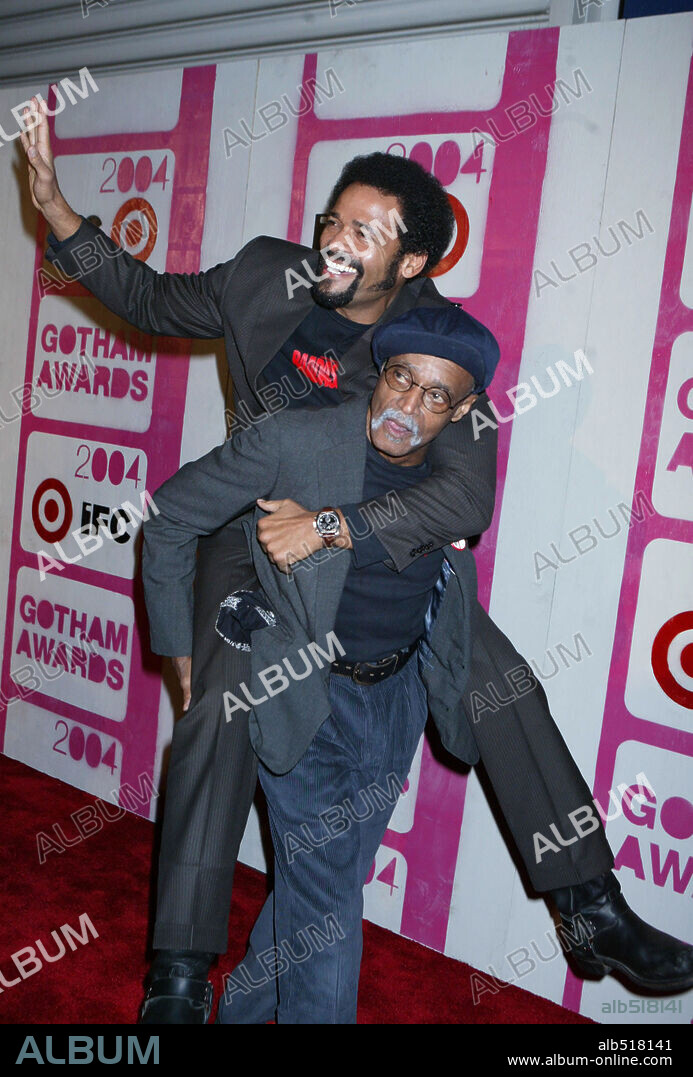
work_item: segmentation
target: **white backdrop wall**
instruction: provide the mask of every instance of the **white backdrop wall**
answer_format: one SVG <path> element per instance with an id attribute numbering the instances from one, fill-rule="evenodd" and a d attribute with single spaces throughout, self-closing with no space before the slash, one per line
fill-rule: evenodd
<path id="1" fill-rule="evenodd" d="M 609 789 L 639 786 L 640 799 L 623 798 L 607 826 L 624 892 L 638 912 L 657 925 L 693 942 L 690 903 L 693 884 L 691 780 L 693 683 L 691 431 L 691 231 L 692 17 L 679 16 L 623 23 L 371 46 L 110 78 L 54 118 L 58 167 L 65 194 L 81 213 L 98 213 L 107 232 L 149 203 L 149 235 L 117 232 L 134 253 L 151 243 L 149 263 L 159 270 L 190 271 L 227 259 L 249 238 L 264 232 L 310 243 L 314 219 L 343 163 L 356 153 L 382 149 L 427 160 L 470 219 L 469 242 L 454 246 L 437 286 L 491 326 L 502 344 L 502 363 L 490 394 L 498 410 L 501 446 L 496 516 L 476 551 L 482 594 L 494 617 L 542 677 L 556 721 L 601 806 L 609 804 Z M 4 361 L 0 366 L 3 447 L 0 573 L 6 582 L 7 616 L 1 624 L 3 752 L 99 796 L 142 788 L 139 811 L 153 819 L 157 805 L 142 776 L 158 783 L 173 718 L 171 697 L 148 650 L 131 542 L 37 583 L 37 553 L 70 512 L 79 525 L 84 503 L 116 507 L 143 487 L 102 477 L 102 461 L 122 462 L 152 490 L 180 463 L 199 456 L 224 438 L 223 406 L 231 401 L 221 348 L 202 342 L 182 353 L 165 341 L 147 341 L 148 398 L 93 410 L 69 392 L 19 408 L 10 394 L 55 361 L 46 327 L 92 325 L 133 342 L 87 294 L 43 289 L 37 276 L 44 233 L 28 200 L 17 145 L 0 146 L 5 249 L 13 269 L 2 292 Z M 530 896 L 477 779 L 447 768 L 423 742 L 365 890 L 368 918 L 474 965 L 479 1006 L 497 976 L 604 1021 L 691 1021 L 691 993 L 655 1013 L 611 979 L 583 988 L 551 946 L 552 926 L 543 902 Z M 118 663 L 111 678 L 90 680 L 49 661 L 39 687 L 16 684 L 35 630 L 27 615 L 40 600 L 114 621 L 103 658 Z M 10 134 L 13 107 L 45 84 L 0 91 L 0 118 Z M 328 90 L 297 118 L 300 85 L 312 73 Z M 245 862 L 263 866 L 257 819 L 252 816 L 241 851 Z M 52 624 L 56 652 L 72 641 Z M 577 370 L 585 357 L 579 376 L 559 377 L 561 362 Z"/>

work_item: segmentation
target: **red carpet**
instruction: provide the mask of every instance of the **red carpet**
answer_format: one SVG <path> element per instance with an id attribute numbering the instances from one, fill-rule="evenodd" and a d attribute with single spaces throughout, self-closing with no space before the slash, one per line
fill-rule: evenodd
<path id="1" fill-rule="evenodd" d="M 109 823 L 62 853 L 50 852 L 40 864 L 36 836 L 40 830 L 51 835 L 54 822 L 71 838 L 76 832 L 69 814 L 95 802 L 90 795 L 0 755 L 4 808 L 3 916 L 0 921 L 0 970 L 6 984 L 19 976 L 12 956 L 28 946 L 38 953 L 42 968 L 28 950 L 19 956 L 27 976 L 14 986 L 3 986 L 0 1010 L 1 1024 L 134 1024 L 142 995 L 142 982 L 146 972 L 153 824 L 130 813 Z M 359 1006 L 359 1024 L 578 1024 L 587 1020 L 552 1003 L 511 985 L 473 1006 L 470 988 L 471 968 L 366 922 Z M 223 973 L 231 970 L 244 954 L 247 937 L 266 894 L 265 876 L 240 864 L 236 876 L 230 920 L 231 948 L 211 974 L 217 999 Z M 67 924 L 80 934 L 80 916 L 86 912 L 98 936 L 81 931 L 87 942 L 76 940 L 59 960 L 48 964 L 36 946 L 39 939 L 50 958 L 61 952 L 52 932 Z"/>

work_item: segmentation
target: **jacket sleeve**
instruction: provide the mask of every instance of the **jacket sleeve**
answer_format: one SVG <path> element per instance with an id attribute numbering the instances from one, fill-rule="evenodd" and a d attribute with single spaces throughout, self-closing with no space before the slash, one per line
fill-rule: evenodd
<path id="1" fill-rule="evenodd" d="M 400 571 L 421 555 L 460 539 L 483 533 L 490 524 L 494 513 L 497 449 L 497 426 L 490 408 L 487 395 L 483 392 L 470 410 L 458 423 L 449 423 L 432 445 L 427 457 L 432 465 L 432 473 L 417 485 L 397 491 L 398 504 L 394 510 L 388 495 L 360 503 L 355 509 L 377 526 L 361 558 L 356 555 L 356 564 L 385 559 L 374 554 L 378 540 L 384 549 L 388 565 Z"/>
<path id="2" fill-rule="evenodd" d="M 59 244 L 51 232 L 45 258 L 68 276 L 76 278 L 113 313 L 144 332 L 159 335 L 214 339 L 223 336 L 222 299 L 223 291 L 249 245 L 245 247 L 232 259 L 200 273 L 159 273 L 124 250 L 99 228 L 84 218 L 77 232 Z"/>
<path id="3" fill-rule="evenodd" d="M 172 656 L 190 655 L 192 650 L 193 622 L 193 583 L 195 575 L 198 536 L 210 534 L 254 505 L 256 498 L 266 496 L 274 489 L 281 459 L 281 437 L 282 423 L 278 417 L 273 424 L 258 424 L 224 442 L 196 461 L 187 463 L 157 489 L 153 496 L 154 507 L 143 524 L 142 575 L 150 629 L 151 648 L 155 653 Z"/>

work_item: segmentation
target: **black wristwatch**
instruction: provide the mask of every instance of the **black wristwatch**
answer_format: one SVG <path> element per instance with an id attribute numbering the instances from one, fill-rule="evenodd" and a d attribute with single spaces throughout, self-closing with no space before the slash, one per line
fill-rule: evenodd
<path id="1" fill-rule="evenodd" d="M 335 539 L 341 535 L 341 525 L 340 518 L 336 510 L 331 507 L 325 507 L 317 512 L 313 520 L 313 526 L 317 534 L 322 538 L 324 547 L 331 547 L 334 543 Z"/>

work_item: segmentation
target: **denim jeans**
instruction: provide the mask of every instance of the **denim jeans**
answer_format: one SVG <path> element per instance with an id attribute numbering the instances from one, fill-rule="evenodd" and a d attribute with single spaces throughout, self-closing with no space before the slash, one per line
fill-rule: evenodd
<path id="1" fill-rule="evenodd" d="M 409 771 L 426 721 L 427 703 L 415 653 L 399 672 L 369 687 L 337 674 L 330 674 L 331 712 L 297 765 L 285 775 L 274 775 L 260 763 L 260 780 L 266 796 L 275 855 L 275 886 L 256 922 L 245 959 L 225 981 L 225 990 L 219 1006 L 219 1023 L 264 1023 L 276 1015 L 277 1023 L 355 1023 L 362 944 L 363 886 Z"/>

